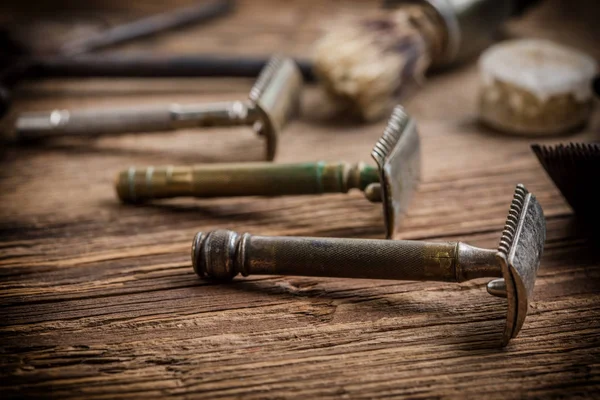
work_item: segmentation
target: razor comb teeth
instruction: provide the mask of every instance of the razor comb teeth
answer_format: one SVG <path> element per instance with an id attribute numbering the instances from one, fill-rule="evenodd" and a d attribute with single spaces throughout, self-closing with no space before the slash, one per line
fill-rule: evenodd
<path id="1" fill-rule="evenodd" d="M 402 107 L 398 106 L 394 110 L 390 118 L 387 126 L 382 136 L 375 145 L 372 152 L 372 156 L 380 167 L 382 167 L 386 159 L 393 149 L 400 138 L 404 129 L 408 123 L 408 117 Z"/>
<path id="2" fill-rule="evenodd" d="M 249 96 L 249 99 L 253 101 L 257 101 L 261 96 L 264 92 L 266 88 L 269 84 L 275 73 L 282 65 L 284 61 L 283 57 L 277 56 L 273 56 L 261 72 L 255 83 L 251 89 Z"/>
<path id="3" fill-rule="evenodd" d="M 512 202 L 509 211 L 505 225 L 499 244 L 498 251 L 504 254 L 505 257 L 508 257 L 512 245 L 515 237 L 519 222 L 519 219 L 524 207 L 525 199 L 528 193 L 527 189 L 523 185 L 519 184 L 516 188 Z"/>

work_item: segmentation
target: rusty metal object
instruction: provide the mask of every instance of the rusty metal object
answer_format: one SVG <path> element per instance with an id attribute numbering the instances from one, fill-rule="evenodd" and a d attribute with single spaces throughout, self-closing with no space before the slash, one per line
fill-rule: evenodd
<path id="1" fill-rule="evenodd" d="M 155 199 L 188 196 L 203 198 L 212 197 L 261 195 L 265 196 L 333 193 L 345 193 L 354 188 L 361 190 L 370 201 L 383 203 L 387 237 L 391 237 L 398 228 L 420 177 L 420 144 L 416 125 L 401 107 L 396 107 L 383 134 L 374 147 L 372 155 L 377 164 L 377 168 L 362 163 L 352 164 L 340 162 L 336 163 L 319 162 L 294 164 L 248 163 L 216 164 L 197 166 L 172 166 L 137 168 L 132 167 L 119 173 L 115 185 L 118 196 L 125 202 L 135 203 Z"/>
<path id="2" fill-rule="evenodd" d="M 172 130 L 200 126 L 252 126 L 266 141 L 266 160 L 272 160 L 275 156 L 278 136 L 288 121 L 299 112 L 302 78 L 297 66 L 292 59 L 274 56 L 264 68 L 250 92 L 248 100 L 221 103 L 181 105 L 177 104 L 155 107 L 140 107 L 111 109 L 55 110 L 48 112 L 36 112 L 20 114 L 16 122 L 15 134 L 18 140 L 29 140 L 68 135 L 76 136 Z"/>
<path id="3" fill-rule="evenodd" d="M 221 280 L 228 280 L 240 273 L 244 276 L 252 274 L 316 276 L 329 277 L 459 282 L 486 277 L 500 278 L 488 283 L 488 293 L 508 299 L 507 320 L 502 341 L 503 346 L 518 334 L 526 317 L 544 245 L 546 232 L 543 211 L 535 197 L 527 191 L 523 185 L 517 185 L 499 246 L 497 250 L 477 248 L 463 243 L 436 243 L 432 242 L 301 237 L 277 237 L 255 236 L 222 230 L 205 233 L 199 232 L 194 238 L 191 255 L 194 270 L 199 276 Z"/>

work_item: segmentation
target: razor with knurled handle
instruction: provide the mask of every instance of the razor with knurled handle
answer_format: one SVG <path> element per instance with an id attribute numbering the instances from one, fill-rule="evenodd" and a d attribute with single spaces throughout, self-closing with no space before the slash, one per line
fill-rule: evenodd
<path id="1" fill-rule="evenodd" d="M 520 330 L 527 314 L 543 250 L 546 232 L 544 215 L 541 207 L 534 196 L 527 191 L 523 185 L 517 185 L 498 249 L 482 249 L 463 243 L 353 239 L 305 237 L 278 237 L 256 236 L 221 230 L 205 233 L 199 232 L 194 238 L 191 257 L 194 269 L 199 276 L 228 281 L 238 274 L 245 276 L 253 274 L 310 276 L 400 280 L 461 282 L 477 278 L 491 277 L 498 278 L 489 282 L 487 288 L 490 294 L 508 298 L 508 311 L 502 342 L 505 346 Z"/>
<path id="2" fill-rule="evenodd" d="M 276 152 L 278 135 L 290 119 L 298 113 L 299 108 L 302 79 L 299 69 L 292 59 L 276 56 L 264 67 L 250 92 L 248 100 L 232 102 L 182 105 L 174 104 L 159 106 L 143 106 L 127 108 L 67 110 L 55 110 L 48 112 L 33 112 L 21 114 L 17 119 L 15 125 L 16 140 L 25 141 L 60 136 L 81 136 L 138 132 L 152 132 L 194 127 L 223 126 L 252 126 L 266 141 L 266 160 L 272 160 Z"/>
<path id="3" fill-rule="evenodd" d="M 354 188 L 361 190 L 370 201 L 382 202 L 388 239 L 397 230 L 420 177 L 420 144 L 415 122 L 398 106 L 394 111 L 382 136 L 375 145 L 372 155 L 378 166 L 374 167 L 362 163 L 352 164 L 342 162 L 334 163 L 319 162 L 294 164 L 254 163 L 213 164 L 188 167 L 176 166 L 136 168 L 132 167 L 119 173 L 116 183 L 116 192 L 123 202 L 137 203 L 155 199 L 188 196 L 201 198 L 235 196 L 268 196 L 336 193 L 345 193 Z"/>

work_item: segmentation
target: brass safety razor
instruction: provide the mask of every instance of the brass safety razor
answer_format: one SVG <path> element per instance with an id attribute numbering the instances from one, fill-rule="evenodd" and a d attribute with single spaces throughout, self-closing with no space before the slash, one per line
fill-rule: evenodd
<path id="1" fill-rule="evenodd" d="M 298 113 L 299 108 L 302 79 L 299 69 L 293 60 L 285 57 L 275 56 L 264 67 L 250 92 L 249 100 L 203 104 L 171 105 L 107 109 L 55 110 L 48 112 L 32 112 L 20 114 L 15 123 L 15 138 L 24 141 L 59 136 L 72 136 L 164 131 L 201 126 L 250 126 L 266 140 L 266 160 L 272 160 L 276 152 L 278 136 L 288 121 Z"/>
<path id="2" fill-rule="evenodd" d="M 383 204 L 387 236 L 391 237 L 408 205 L 420 176 L 420 144 L 415 122 L 398 106 L 393 112 L 386 128 L 372 151 L 377 167 L 369 166 L 363 163 L 352 164 L 340 162 L 336 163 L 322 162 L 291 164 L 253 163 L 214 164 L 188 167 L 176 166 L 136 168 L 132 167 L 119 173 L 116 182 L 116 191 L 122 201 L 133 203 L 155 199 L 188 196 L 203 198 L 233 196 L 265 196 L 333 193 L 345 193 L 354 188 L 361 190 L 369 200 Z"/>
<path id="3" fill-rule="evenodd" d="M 497 250 L 477 248 L 464 243 L 443 243 L 401 240 L 380 240 L 300 237 L 278 237 L 256 236 L 225 230 L 219 230 L 207 233 L 199 232 L 194 238 L 191 255 L 194 270 L 199 276 L 221 280 L 230 280 L 240 272 L 244 277 L 253 274 L 286 275 L 402 280 L 461 282 L 477 278 L 489 277 L 500 278 L 490 281 L 487 286 L 489 294 L 508 298 L 508 313 L 502 341 L 503 347 L 518 334 L 526 317 L 544 245 L 546 231 L 543 211 L 536 199 L 523 185 L 517 185 L 499 245 Z"/>

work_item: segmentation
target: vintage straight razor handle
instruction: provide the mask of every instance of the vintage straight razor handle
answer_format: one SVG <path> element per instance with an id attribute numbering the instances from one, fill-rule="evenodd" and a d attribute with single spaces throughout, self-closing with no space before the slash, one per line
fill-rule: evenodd
<path id="1" fill-rule="evenodd" d="M 527 314 L 544 245 L 546 232 L 543 211 L 535 197 L 526 190 L 524 186 L 517 185 L 498 249 L 482 249 L 463 243 L 353 239 L 305 237 L 278 237 L 256 236 L 223 230 L 197 234 L 193 241 L 191 256 L 194 270 L 199 276 L 221 280 L 228 280 L 239 274 L 246 276 L 253 274 L 310 276 L 401 280 L 462 282 L 477 278 L 491 277 L 496 279 L 488 283 L 488 293 L 508 299 L 508 310 L 502 345 L 506 345 L 520 330 Z"/>
<path id="2" fill-rule="evenodd" d="M 389 239 L 397 229 L 411 199 L 420 176 L 420 149 L 418 133 L 414 121 L 398 106 L 394 111 L 383 134 L 374 147 L 372 155 L 377 164 L 377 168 L 363 163 L 327 162 L 314 162 L 294 164 L 246 163 L 213 164 L 193 166 L 169 166 L 138 168 L 132 167 L 119 173 L 115 185 L 118 196 L 123 202 L 138 203 L 156 199 L 186 196 L 201 198 L 239 196 L 272 196 L 335 193 L 345 193 L 354 188 L 363 191 L 367 199 L 374 202 L 382 202 L 387 235 Z"/>
<path id="3" fill-rule="evenodd" d="M 17 140 L 24 141 L 60 136 L 80 136 L 139 132 L 153 132 L 195 127 L 222 126 L 252 126 L 255 131 L 266 139 L 266 159 L 270 161 L 275 157 L 279 135 L 289 120 L 295 117 L 299 112 L 302 77 L 297 65 L 291 58 L 275 56 L 264 67 L 250 92 L 248 100 L 219 103 L 153 106 L 141 106 L 128 108 L 65 110 L 55 110 L 48 112 L 34 112 L 24 113 L 18 116 L 15 125 L 15 135 Z"/>

